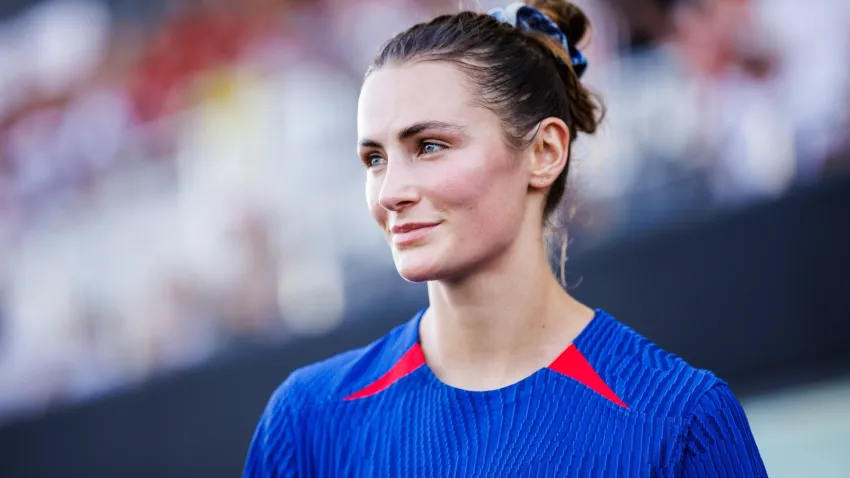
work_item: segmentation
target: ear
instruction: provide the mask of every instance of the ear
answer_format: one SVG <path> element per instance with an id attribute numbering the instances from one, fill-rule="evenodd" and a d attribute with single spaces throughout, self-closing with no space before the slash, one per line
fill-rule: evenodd
<path id="1" fill-rule="evenodd" d="M 551 186 L 566 166 L 570 145 L 570 132 L 567 126 L 561 119 L 552 117 L 542 120 L 530 148 L 529 179 L 529 186 L 538 189 L 544 189 Z"/>

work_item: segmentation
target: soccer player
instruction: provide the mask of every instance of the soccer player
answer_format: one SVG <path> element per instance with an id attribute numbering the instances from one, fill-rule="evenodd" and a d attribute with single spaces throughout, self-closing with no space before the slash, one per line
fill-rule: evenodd
<path id="1" fill-rule="evenodd" d="M 587 17 L 574 5 L 562 0 L 536 0 L 483 14 L 466 11 L 417 25 L 389 40 L 370 68 L 361 92 L 358 115 L 359 155 L 366 167 L 366 195 L 373 218 L 386 235 L 399 274 L 408 281 L 428 283 L 429 307 L 373 344 L 297 370 L 273 394 L 254 434 L 244 472 L 245 477 L 490 477 L 511 476 L 678 477 L 767 476 L 743 410 L 724 381 L 664 351 L 603 311 L 590 309 L 567 294 L 550 269 L 544 245 L 544 224 L 560 204 L 567 182 L 571 145 L 578 134 L 596 131 L 600 108 L 579 80 L 588 63 L 576 46 L 589 28 Z"/>

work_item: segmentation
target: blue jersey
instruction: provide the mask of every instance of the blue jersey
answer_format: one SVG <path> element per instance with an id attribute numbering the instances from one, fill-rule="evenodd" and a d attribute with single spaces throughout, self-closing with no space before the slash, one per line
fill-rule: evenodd
<path id="1" fill-rule="evenodd" d="M 272 395 L 251 442 L 244 473 L 245 477 L 490 477 L 513 476 L 554 477 L 764 477 L 766 473 L 743 410 L 725 382 L 706 371 L 693 368 L 678 357 L 664 351 L 603 311 L 597 311 L 594 319 L 553 364 L 512 385 L 493 391 L 467 391 L 443 384 L 426 365 L 419 343 L 419 323 L 423 312 L 369 346 L 345 353 L 294 372 Z"/>

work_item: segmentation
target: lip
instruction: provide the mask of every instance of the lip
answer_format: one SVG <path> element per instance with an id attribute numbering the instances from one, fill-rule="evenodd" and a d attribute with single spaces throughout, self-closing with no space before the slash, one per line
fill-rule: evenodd
<path id="1" fill-rule="evenodd" d="M 405 246 L 412 245 L 426 238 L 439 224 L 438 222 L 422 223 L 416 223 L 411 222 L 397 225 L 392 227 L 390 231 L 392 234 L 392 241 L 395 246 Z"/>

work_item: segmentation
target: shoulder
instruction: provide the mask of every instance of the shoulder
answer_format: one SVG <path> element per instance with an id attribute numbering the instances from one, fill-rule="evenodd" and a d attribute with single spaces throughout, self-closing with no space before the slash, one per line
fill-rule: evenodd
<path id="1" fill-rule="evenodd" d="M 765 467 L 745 413 L 740 403 L 725 383 L 720 383 L 712 388 L 703 395 L 684 424 L 679 445 L 681 447 L 676 468 L 680 471 L 677 476 L 688 477 L 715 476 L 767 477 Z"/>
<path id="2" fill-rule="evenodd" d="M 647 418 L 668 421 L 675 425 L 677 431 L 676 450 L 665 463 L 676 470 L 676 476 L 717 476 L 720 471 L 723 476 L 760 477 L 767 476 L 743 408 L 726 383 L 710 371 L 694 367 L 681 358 L 663 349 L 635 331 L 602 311 L 598 311 L 597 316 L 588 333 L 581 335 L 576 344 L 600 377 L 628 407 L 630 411 Z"/>
<path id="3" fill-rule="evenodd" d="M 296 370 L 281 384 L 276 388 L 268 402 L 253 435 L 245 465 L 244 476 L 256 477 L 267 476 L 303 477 L 304 469 L 303 455 L 299 453 L 304 432 L 316 428 L 316 414 L 330 408 L 322 405 L 337 403 L 377 375 L 386 371 L 387 363 L 391 363 L 406 352 L 406 343 L 416 338 L 415 332 L 418 325 L 418 315 L 413 320 L 393 330 L 378 340 L 364 347 L 352 350 Z"/>
<path id="4" fill-rule="evenodd" d="M 725 382 L 710 371 L 694 367 L 681 358 L 663 349 L 631 328 L 604 312 L 599 311 L 596 324 L 590 334 L 577 344 L 600 376 L 633 411 L 662 418 L 674 418 L 687 419 L 704 395 L 717 387 L 725 387 Z"/>
<path id="5" fill-rule="evenodd" d="M 338 402 L 372 382 L 388 371 L 416 342 L 418 322 L 421 312 L 409 321 L 395 328 L 379 339 L 363 347 L 347 351 L 319 362 L 308 365 L 293 372 L 273 393 L 265 414 L 286 410 L 299 415 L 324 405 Z"/>

